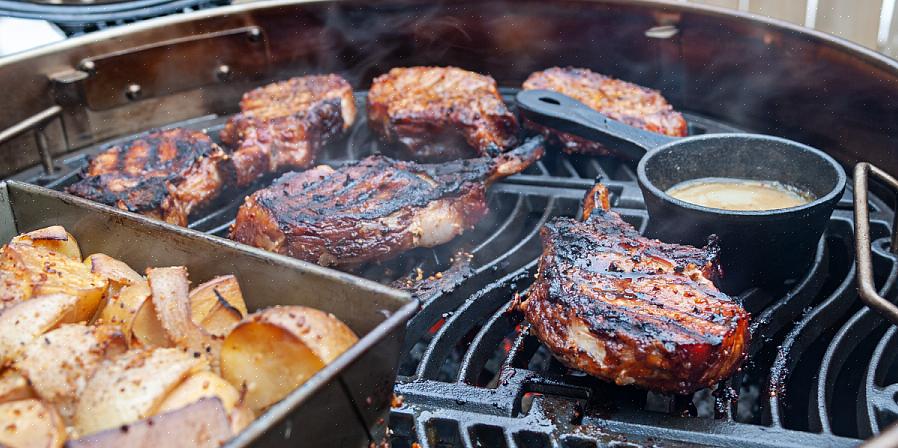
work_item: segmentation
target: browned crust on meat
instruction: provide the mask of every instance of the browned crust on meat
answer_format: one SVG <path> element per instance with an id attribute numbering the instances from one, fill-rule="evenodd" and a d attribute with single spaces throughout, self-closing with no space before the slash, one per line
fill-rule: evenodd
<path id="1" fill-rule="evenodd" d="M 638 128 L 670 136 L 687 136 L 687 123 L 681 114 L 676 111 L 658 91 L 596 73 L 587 69 L 568 67 L 564 68 L 554 67 L 546 70 L 532 73 L 522 85 L 525 90 L 545 89 L 554 91 L 567 95 L 612 118 Z M 551 143 L 560 147 L 564 152 L 599 155 L 614 154 L 613 149 L 571 134 L 556 132 L 525 119 L 524 126 L 545 135 Z"/>
<path id="2" fill-rule="evenodd" d="M 339 75 L 330 74 L 299 77 L 267 85 L 245 93 L 241 102 L 241 113 L 229 119 L 220 136 L 224 144 L 233 149 L 238 185 L 245 187 L 261 176 L 290 169 L 301 169 L 311 166 L 321 148 L 334 140 L 351 126 L 355 119 L 356 110 L 351 85 Z"/>
<path id="3" fill-rule="evenodd" d="M 177 128 L 168 130 L 154 131 L 124 143 L 112 146 L 92 158 L 79 181 L 67 188 L 69 193 L 126 210 L 162 219 L 170 223 L 186 226 L 190 215 L 196 211 L 212 205 L 234 176 L 232 163 L 228 155 L 205 134 L 199 131 Z"/>
<path id="4" fill-rule="evenodd" d="M 664 392 L 687 393 L 710 386 L 733 374 L 743 360 L 749 339 L 748 327 L 750 316 L 738 303 L 715 288 L 711 280 L 717 271 L 717 252 L 714 246 L 699 248 L 664 243 L 643 237 L 616 213 L 592 207 L 585 222 L 557 217 L 541 230 L 544 251 L 539 263 L 537 277 L 521 307 L 535 334 L 564 364 L 603 379 L 623 385 L 628 384 Z M 607 200 L 592 199 L 593 205 Z"/>
<path id="5" fill-rule="evenodd" d="M 485 193 L 487 185 L 498 178 L 513 174 L 514 169 L 523 169 L 542 155 L 541 142 L 535 140 L 499 157 L 461 160 L 439 164 L 422 164 L 398 161 L 381 156 L 372 156 L 338 169 L 322 166 L 303 172 L 285 174 L 272 185 L 249 196 L 241 207 L 229 237 L 237 241 L 326 266 L 351 266 L 365 262 L 386 260 L 414 247 L 430 247 L 447 242 L 479 222 L 487 212 Z"/>
<path id="6" fill-rule="evenodd" d="M 391 155 L 405 159 L 433 162 L 495 154 L 513 148 L 517 144 L 518 122 L 503 101 L 494 78 L 454 67 L 410 67 L 396 68 L 374 80 L 368 94 L 368 122 L 373 132 L 392 145 L 384 149 Z"/>

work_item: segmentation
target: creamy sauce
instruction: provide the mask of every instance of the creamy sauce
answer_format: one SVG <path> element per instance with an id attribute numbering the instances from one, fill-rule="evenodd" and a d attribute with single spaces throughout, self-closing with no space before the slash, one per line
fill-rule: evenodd
<path id="1" fill-rule="evenodd" d="M 673 186 L 666 191 L 668 195 L 686 202 L 706 207 L 729 210 L 747 211 L 770 210 L 788 208 L 805 204 L 814 200 L 813 195 L 775 181 L 765 181 L 724 178 L 703 178 L 682 182 Z"/>

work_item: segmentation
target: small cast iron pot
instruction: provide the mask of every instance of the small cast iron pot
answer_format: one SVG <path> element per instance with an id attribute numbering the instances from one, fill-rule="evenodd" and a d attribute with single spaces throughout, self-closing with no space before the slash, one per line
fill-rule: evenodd
<path id="1" fill-rule="evenodd" d="M 664 241 L 699 246 L 706 244 L 710 235 L 717 235 L 721 249 L 720 260 L 724 275 L 718 285 L 724 292 L 737 293 L 750 287 L 776 285 L 804 274 L 811 264 L 818 243 L 836 204 L 843 194 L 846 182 L 845 172 L 835 160 L 821 151 L 793 141 L 771 136 L 752 134 L 711 134 L 681 138 L 674 138 L 641 130 L 610 119 L 569 97 L 552 91 L 535 90 L 520 92 L 517 97 L 518 107 L 527 118 L 547 127 L 593 140 L 621 151 L 627 156 L 640 160 L 637 169 L 638 179 L 650 218 L 645 235 Z M 784 209 L 753 211 L 736 211 L 704 207 L 671 197 L 664 192 L 679 182 L 707 177 L 777 181 L 810 193 L 817 199 L 802 205 Z"/>

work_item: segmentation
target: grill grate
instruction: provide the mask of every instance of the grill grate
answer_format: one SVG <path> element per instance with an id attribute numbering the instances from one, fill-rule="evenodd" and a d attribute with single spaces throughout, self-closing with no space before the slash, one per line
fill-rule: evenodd
<path id="1" fill-rule="evenodd" d="M 453 447 L 495 447 L 696 446 L 852 446 L 898 418 L 898 331 L 855 300 L 851 192 L 842 199 L 819 246 L 815 263 L 804 277 L 777 290 L 748 290 L 740 296 L 753 316 L 751 357 L 741 371 L 725 385 L 688 396 L 668 396 L 608 384 L 564 367 L 528 332 L 520 315 L 506 312 L 511 299 L 528 287 L 540 252 L 539 227 L 554 216 L 577 216 L 584 190 L 600 175 L 612 191 L 613 205 L 626 220 L 643 230 L 648 219 L 632 166 L 611 158 L 567 156 L 552 152 L 525 172 L 493 186 L 489 196 L 491 213 L 477 228 L 443 247 L 413 250 L 397 260 L 360 268 L 357 274 L 383 282 L 392 281 L 418 268 L 430 274 L 449 268 L 452 256 L 462 249 L 472 254 L 471 272 L 422 299 L 423 308 L 409 323 L 397 391 L 404 403 L 392 411 L 392 446 Z M 879 199 L 871 198 L 873 249 L 877 282 L 885 296 L 894 296 L 898 259 L 887 250 L 892 210 Z M 377 147 L 362 118 L 345 142 L 327 149 L 323 161 L 336 164 L 368 155 Z M 39 166 L 14 177 L 59 189 L 71 183 L 96 146 L 71 155 L 62 162 L 64 169 L 51 179 L 42 178 Z M 190 224 L 193 229 L 224 236 L 242 200 L 243 193 Z M 728 126 L 687 113 L 691 134 L 733 131 Z M 208 130 L 216 136 L 225 118 L 210 116 L 177 125 Z M 362 92 L 356 99 L 363 106 Z"/>

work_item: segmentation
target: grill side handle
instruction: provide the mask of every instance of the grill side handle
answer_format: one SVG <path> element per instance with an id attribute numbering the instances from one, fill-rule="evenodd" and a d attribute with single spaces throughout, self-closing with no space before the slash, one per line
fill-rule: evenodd
<path id="1" fill-rule="evenodd" d="M 879 294 L 874 284 L 869 217 L 868 198 L 868 179 L 870 175 L 883 182 L 894 191 L 898 192 L 898 180 L 874 165 L 863 162 L 856 165 L 854 169 L 854 196 L 855 246 L 857 271 L 858 293 L 864 303 L 894 324 L 898 326 L 898 307 Z M 890 251 L 894 253 L 898 250 L 898 212 L 893 218 Z"/>

